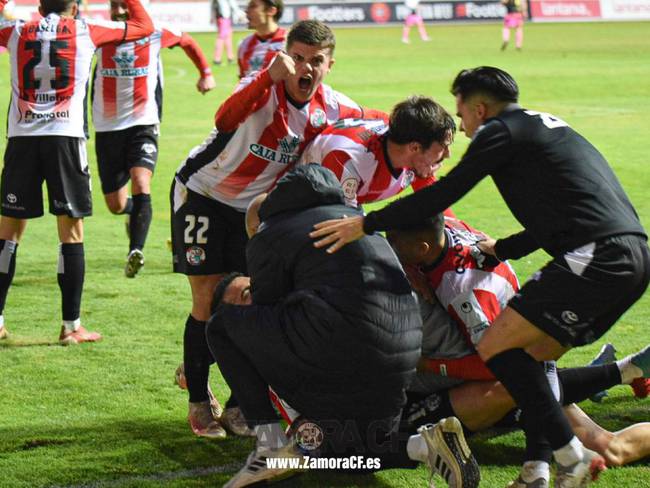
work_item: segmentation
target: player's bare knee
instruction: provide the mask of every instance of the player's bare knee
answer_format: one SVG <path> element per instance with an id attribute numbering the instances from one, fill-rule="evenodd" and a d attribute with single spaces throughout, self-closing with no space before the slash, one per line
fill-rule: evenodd
<path id="1" fill-rule="evenodd" d="M 119 191 L 104 195 L 107 208 L 113 214 L 119 214 L 123 213 L 126 207 L 127 203 L 127 198 L 125 193 L 124 198 L 120 198 Z"/>
<path id="2" fill-rule="evenodd" d="M 151 170 L 141 167 L 134 167 L 130 172 L 131 186 L 132 194 L 135 195 L 144 193 L 149 195 L 150 191 L 150 184 L 152 176 Z"/>

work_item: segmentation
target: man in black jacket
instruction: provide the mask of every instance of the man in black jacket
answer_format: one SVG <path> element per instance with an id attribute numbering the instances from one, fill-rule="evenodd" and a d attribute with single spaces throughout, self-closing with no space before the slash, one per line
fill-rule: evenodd
<path id="1" fill-rule="evenodd" d="M 586 140 L 560 119 L 550 114 L 523 109 L 517 103 L 519 93 L 516 81 L 507 73 L 492 66 L 460 71 L 452 86 L 463 131 L 473 139 L 460 162 L 438 183 L 368 215 L 320 223 L 311 236 L 320 239 L 315 246 L 328 246 L 328 252 L 335 252 L 348 242 L 375 231 L 405 228 L 425 218 L 436 214 L 458 200 L 483 178 L 490 175 L 512 213 L 524 228 L 522 232 L 498 241 L 488 240 L 478 244 L 482 251 L 502 259 L 516 259 L 542 248 L 554 258 L 534 276 L 508 304 L 476 346 L 481 357 L 522 409 L 527 441 L 527 461 L 531 461 L 513 487 L 539 486 L 537 473 L 547 468 L 553 454 L 558 466 L 555 486 L 561 488 L 584 486 L 604 468 L 604 458 L 584 448 L 574 434 L 547 381 L 539 361 L 560 358 L 569 348 L 590 343 L 602 336 L 631 305 L 643 295 L 650 279 L 650 253 L 645 232 L 632 205 L 604 157 Z M 633 364 L 642 377 L 650 376 L 650 360 Z"/>
<path id="2" fill-rule="evenodd" d="M 465 443 L 457 419 L 447 419 L 436 426 L 426 426 L 418 436 L 397 436 L 400 411 L 405 401 L 404 390 L 420 356 L 421 320 L 417 303 L 395 254 L 382 236 L 366 236 L 332 258 L 323 250 L 314 248 L 307 234 L 314 224 L 324 219 L 360 213 L 346 205 L 341 187 L 333 172 L 314 164 L 299 167 L 283 177 L 258 210 L 262 224 L 247 246 L 247 264 L 251 275 L 249 295 L 246 277 L 225 280 L 215 294 L 215 312 L 207 327 L 208 343 L 223 375 L 257 437 L 257 448 L 227 487 L 240 487 L 279 475 L 288 469 L 269 469 L 266 458 L 301 458 L 296 446 L 286 439 L 268 395 L 268 387 L 310 422 L 311 438 L 300 445 L 307 450 L 318 448 L 322 456 L 372 455 L 356 468 L 414 467 L 417 461 L 426 462 L 445 477 L 451 486 L 468 488 L 478 486 L 478 467 Z"/>

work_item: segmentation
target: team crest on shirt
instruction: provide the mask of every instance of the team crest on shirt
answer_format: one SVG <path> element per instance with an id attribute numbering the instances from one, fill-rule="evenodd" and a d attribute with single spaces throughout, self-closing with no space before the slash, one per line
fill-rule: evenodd
<path id="1" fill-rule="evenodd" d="M 353 178 L 349 178 L 344 180 L 341 184 L 345 198 L 348 200 L 356 200 L 356 197 L 359 183 L 357 179 Z"/>
<path id="2" fill-rule="evenodd" d="M 318 128 L 324 125 L 327 121 L 326 115 L 324 111 L 320 108 L 316 108 L 310 116 L 310 123 L 314 128 Z"/>
<path id="3" fill-rule="evenodd" d="M 197 246 L 192 246 L 186 249 L 186 259 L 189 264 L 193 266 L 197 266 L 203 263 L 206 258 L 205 251 L 201 248 Z"/>

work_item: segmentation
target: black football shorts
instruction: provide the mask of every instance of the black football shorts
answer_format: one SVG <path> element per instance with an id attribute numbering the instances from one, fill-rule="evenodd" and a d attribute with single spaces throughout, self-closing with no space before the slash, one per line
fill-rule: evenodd
<path id="1" fill-rule="evenodd" d="M 225 273 L 236 271 L 247 274 L 245 251 L 248 239 L 245 229 L 245 214 L 222 203 L 189 190 L 181 183 L 175 180 L 172 186 L 170 198 L 171 202 L 172 239 L 173 253 L 173 271 L 187 275 L 207 275 Z"/>
<path id="2" fill-rule="evenodd" d="M 608 331 L 626 310 L 643 295 L 650 279 L 650 253 L 645 236 L 626 234 L 606 238 L 590 243 L 559 256 L 548 263 L 530 279 L 507 304 L 536 326 L 566 346 L 577 346 L 592 343 Z"/>
<path id="3" fill-rule="evenodd" d="M 115 192 L 127 184 L 130 178 L 129 170 L 134 167 L 143 167 L 154 171 L 158 156 L 158 125 L 139 125 L 122 130 L 103 132 L 96 132 L 95 150 L 103 194 Z"/>
<path id="4" fill-rule="evenodd" d="M 56 215 L 66 215 L 73 218 L 81 218 L 92 214 L 92 203 L 90 187 L 90 177 L 87 159 L 85 138 L 63 136 L 19 136 L 9 138 L 5 152 L 0 190 L 2 201 L 0 208 L 0 213 L 4 216 L 21 219 L 28 219 L 42 216 L 44 212 L 43 203 L 42 185 L 45 180 L 47 187 L 50 213 Z"/>

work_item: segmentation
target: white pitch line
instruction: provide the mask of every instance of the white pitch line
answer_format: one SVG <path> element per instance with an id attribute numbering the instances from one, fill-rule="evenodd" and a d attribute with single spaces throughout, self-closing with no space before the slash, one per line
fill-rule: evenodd
<path id="1" fill-rule="evenodd" d="M 188 73 L 186 69 L 178 67 L 172 67 L 171 69 L 176 72 L 170 76 L 168 75 L 166 76 L 173 79 L 184 78 L 186 77 Z"/>
<path id="2" fill-rule="evenodd" d="M 206 468 L 199 468 L 187 470 L 162 472 L 145 475 L 128 476 L 116 479 L 102 480 L 76 485 L 56 485 L 51 488 L 102 488 L 119 486 L 127 483 L 152 481 L 156 482 L 161 481 L 168 481 L 186 478 L 195 478 L 228 472 L 234 472 L 241 467 L 241 463 L 233 463 L 225 465 L 217 466 Z"/>

